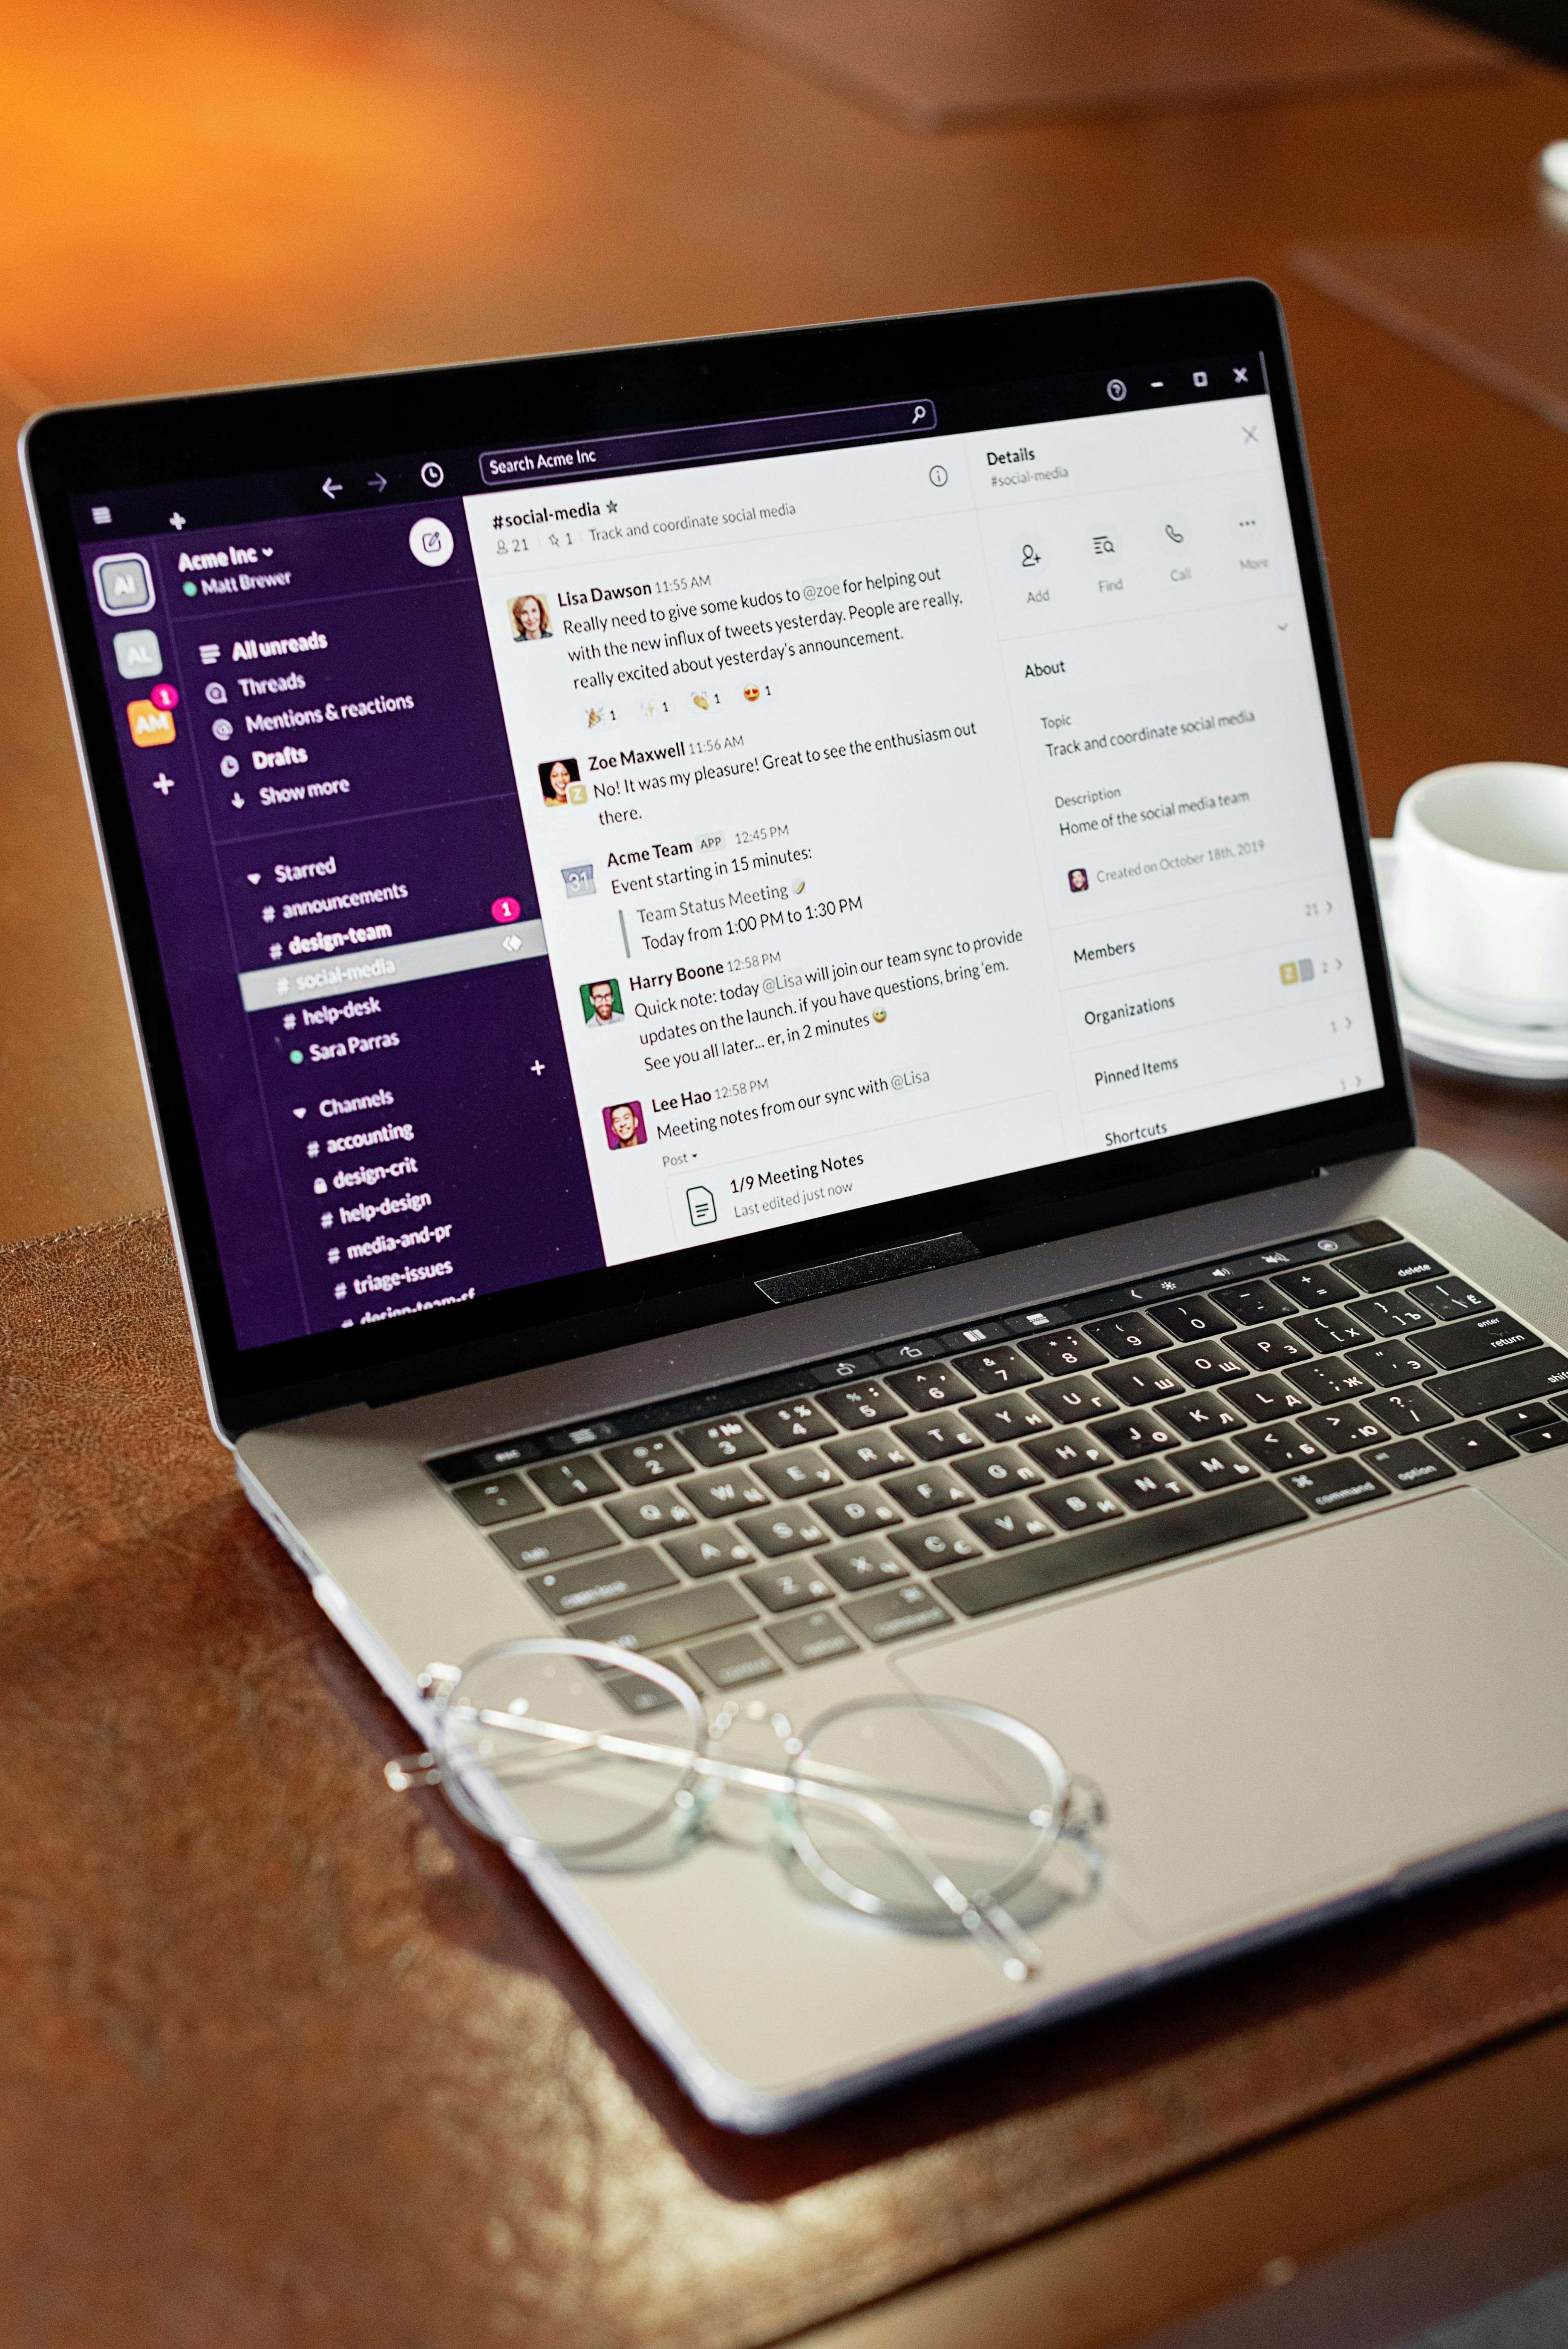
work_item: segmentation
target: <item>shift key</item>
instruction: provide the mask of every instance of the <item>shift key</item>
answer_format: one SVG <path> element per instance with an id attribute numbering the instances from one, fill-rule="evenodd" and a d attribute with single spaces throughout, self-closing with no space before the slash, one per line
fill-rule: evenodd
<path id="1" fill-rule="evenodd" d="M 716 1581 L 658 1599 L 606 1609 L 592 1616 L 583 1635 L 603 1643 L 640 1652 L 719 1630 L 754 1619 L 758 1611 L 739 1590 L 727 1582 Z"/>

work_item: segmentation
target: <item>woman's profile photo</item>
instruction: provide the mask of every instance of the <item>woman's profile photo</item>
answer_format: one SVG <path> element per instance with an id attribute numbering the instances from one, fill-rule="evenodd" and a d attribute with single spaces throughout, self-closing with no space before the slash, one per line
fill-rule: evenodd
<path id="1" fill-rule="evenodd" d="M 527 643 L 537 642 L 551 636 L 552 631 L 547 604 L 542 595 L 531 592 L 520 595 L 510 601 L 508 607 L 514 640 Z"/>
<path id="2" fill-rule="evenodd" d="M 639 1102 L 624 1102 L 605 1108 L 603 1112 L 608 1146 L 614 1151 L 644 1144 L 646 1139 L 642 1105 Z"/>
<path id="3" fill-rule="evenodd" d="M 570 803 L 573 786 L 578 786 L 581 791 L 578 761 L 574 759 L 557 759 L 539 763 L 538 770 L 544 803 L 548 806 L 564 807 Z"/>

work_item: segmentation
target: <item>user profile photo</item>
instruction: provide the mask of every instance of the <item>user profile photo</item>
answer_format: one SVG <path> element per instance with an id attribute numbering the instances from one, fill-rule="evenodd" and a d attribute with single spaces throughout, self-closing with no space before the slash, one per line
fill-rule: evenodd
<path id="1" fill-rule="evenodd" d="M 1089 881 L 1087 870 L 1081 867 L 1069 869 L 1068 876 L 1069 890 L 1074 894 L 1081 894 L 1088 890 Z"/>
<path id="2" fill-rule="evenodd" d="M 614 1151 L 643 1145 L 647 1138 L 641 1102 L 629 1101 L 605 1107 L 602 1112 L 609 1148 Z"/>
<path id="3" fill-rule="evenodd" d="M 558 758 L 539 763 L 538 770 L 543 801 L 546 806 L 562 807 L 583 802 L 587 796 L 585 786 L 581 782 L 579 762 L 575 758 Z"/>
<path id="4" fill-rule="evenodd" d="M 550 638 L 552 633 L 548 605 L 542 595 L 529 590 L 507 600 L 507 610 L 513 639 L 517 643 L 536 643 Z"/>
<path id="5" fill-rule="evenodd" d="M 585 1024 L 591 1029 L 607 1028 L 621 1021 L 624 1015 L 619 982 L 614 978 L 603 978 L 582 984 L 579 990 Z"/>

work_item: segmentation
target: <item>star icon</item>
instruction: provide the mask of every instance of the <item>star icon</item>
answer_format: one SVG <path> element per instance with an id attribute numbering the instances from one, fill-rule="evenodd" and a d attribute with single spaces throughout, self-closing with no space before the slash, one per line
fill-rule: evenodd
<path id="1" fill-rule="evenodd" d="M 537 1078 L 544 1072 L 545 1064 L 541 1061 L 536 1059 L 531 1065 L 531 1071 Z"/>
<path id="2" fill-rule="evenodd" d="M 612 514 L 615 513 L 618 510 L 617 502 L 612 500 L 607 502 L 607 512 Z"/>

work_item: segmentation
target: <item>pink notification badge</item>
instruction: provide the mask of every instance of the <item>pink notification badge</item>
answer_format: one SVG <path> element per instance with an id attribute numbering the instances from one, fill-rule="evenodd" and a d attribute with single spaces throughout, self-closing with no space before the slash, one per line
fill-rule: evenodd
<path id="1" fill-rule="evenodd" d="M 515 921 L 520 916 L 521 909 L 520 902 L 511 895 L 501 895 L 492 902 L 490 909 L 494 921 L 504 924 Z"/>
<path id="2" fill-rule="evenodd" d="M 178 706 L 180 699 L 179 690 L 170 683 L 161 682 L 151 687 L 150 697 L 155 707 L 166 711 L 171 711 Z"/>

